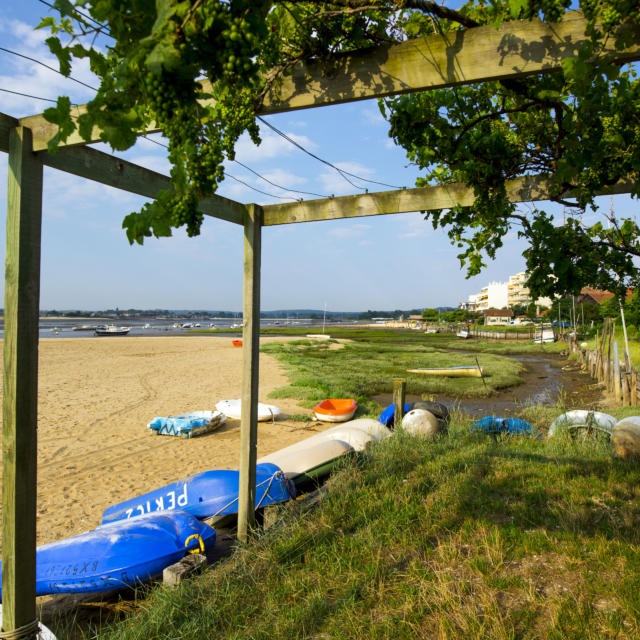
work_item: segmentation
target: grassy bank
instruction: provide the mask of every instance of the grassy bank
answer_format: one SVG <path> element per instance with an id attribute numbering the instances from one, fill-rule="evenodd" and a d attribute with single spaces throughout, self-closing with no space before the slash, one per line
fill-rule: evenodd
<path id="1" fill-rule="evenodd" d="M 230 638 L 241 640 L 305 638 L 426 638 L 479 640 L 632 638 L 640 636 L 640 466 L 613 459 L 606 444 L 564 441 L 554 443 L 516 438 L 494 440 L 471 434 L 459 415 L 448 436 L 434 442 L 399 434 L 370 448 L 364 455 L 347 463 L 331 483 L 327 497 L 313 510 L 301 516 L 285 505 L 281 521 L 219 566 L 175 589 L 158 588 L 126 620 L 100 630 L 85 630 L 85 638 L 130 640 Z M 72 638 L 72 624 L 62 620 L 56 630 L 60 637 Z"/>
<path id="2" fill-rule="evenodd" d="M 370 397 L 392 391 L 394 379 L 404 378 L 412 394 L 443 394 L 460 398 L 485 397 L 497 390 L 521 383 L 523 367 L 519 362 L 497 355 L 485 353 L 478 355 L 443 351 L 444 342 L 410 341 L 406 343 L 396 333 L 395 340 L 359 340 L 339 345 L 330 342 L 301 340 L 263 345 L 261 350 L 281 360 L 285 365 L 290 384 L 271 393 L 270 398 L 295 398 L 304 406 L 311 408 L 319 401 L 329 397 L 353 397 L 359 402 L 359 416 L 368 413 L 377 417 L 380 407 Z M 408 373 L 406 369 L 424 367 L 476 366 L 476 360 L 485 372 L 484 378 L 451 378 Z"/>

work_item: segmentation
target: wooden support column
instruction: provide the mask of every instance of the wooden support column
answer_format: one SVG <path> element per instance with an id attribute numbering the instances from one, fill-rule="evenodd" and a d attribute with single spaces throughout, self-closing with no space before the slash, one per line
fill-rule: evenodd
<path id="1" fill-rule="evenodd" d="M 403 378 L 398 380 L 394 380 L 393 387 L 394 418 L 394 429 L 400 430 L 402 424 L 402 419 L 404 415 L 405 398 L 406 390 L 406 382 Z"/>
<path id="2" fill-rule="evenodd" d="M 257 443 L 257 415 L 258 393 L 260 313 L 260 280 L 262 208 L 257 205 L 248 205 L 244 225 L 244 280 L 243 303 L 243 365 L 241 419 L 240 462 L 238 520 L 238 538 L 243 542 L 247 541 L 250 528 L 255 525 L 255 507 Z"/>
<path id="3" fill-rule="evenodd" d="M 33 152 L 31 131 L 23 126 L 11 129 L 9 143 L 8 192 L 6 246 L 4 324 L 3 427 L 2 445 L 3 465 L 2 513 L 2 566 L 3 630 L 12 631 L 33 622 L 36 615 L 35 592 L 37 418 L 38 337 L 41 239 L 42 185 L 42 163 Z"/>

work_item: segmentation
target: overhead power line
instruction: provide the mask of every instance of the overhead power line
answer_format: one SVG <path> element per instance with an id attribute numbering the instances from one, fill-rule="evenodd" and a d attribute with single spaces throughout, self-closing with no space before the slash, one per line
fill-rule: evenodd
<path id="1" fill-rule="evenodd" d="M 233 161 L 246 169 L 261 179 L 276 187 L 289 192 L 311 195 L 317 196 L 323 198 L 327 196 L 320 194 L 292 189 L 279 185 L 263 176 L 251 168 L 237 160 Z M 285 200 L 290 200 L 291 198 L 269 193 L 262 190 L 258 189 L 225 171 L 224 175 L 240 183 L 257 192 L 268 196 Z M 144 139 L 166 149 L 169 149 L 167 145 L 161 142 L 143 135 Z"/>
<path id="2" fill-rule="evenodd" d="M 316 196 L 322 198 L 326 198 L 331 197 L 323 194 L 318 194 L 313 192 L 309 192 L 295 189 L 291 189 L 278 184 L 268 179 L 251 168 L 237 160 L 233 160 L 238 164 L 255 175 L 261 179 L 278 188 L 294 193 Z"/>
<path id="3" fill-rule="evenodd" d="M 308 150 L 292 138 L 267 121 L 262 116 L 257 116 L 257 119 L 284 139 L 308 155 L 322 163 L 334 169 L 350 184 L 356 188 L 366 191 L 368 190 L 352 182 L 347 175 L 362 181 L 395 189 L 404 189 L 405 187 L 387 184 L 379 181 L 368 179 L 340 168 L 334 164 L 316 155 Z"/>
<path id="4" fill-rule="evenodd" d="M 29 60 L 46 68 L 58 74 L 90 89 L 97 91 L 98 89 L 86 83 L 71 76 L 66 76 L 61 72 L 53 67 L 37 59 L 0 46 L 0 50 L 13 55 Z"/>
<path id="5" fill-rule="evenodd" d="M 1 88 L 0 87 L 0 91 L 3 92 L 20 96 L 38 100 L 56 103 L 57 101 L 52 99 L 46 98 L 41 97 L 28 94 L 7 89 Z"/>
<path id="6" fill-rule="evenodd" d="M 83 12 L 79 8 L 75 7 L 73 11 L 84 19 L 93 23 L 97 26 L 99 31 L 103 31 L 108 37 L 113 37 L 110 32 L 108 27 L 104 24 L 99 22 L 90 15 Z M 38 0 L 43 4 L 53 9 L 56 9 L 54 5 L 50 3 L 45 0 Z"/>

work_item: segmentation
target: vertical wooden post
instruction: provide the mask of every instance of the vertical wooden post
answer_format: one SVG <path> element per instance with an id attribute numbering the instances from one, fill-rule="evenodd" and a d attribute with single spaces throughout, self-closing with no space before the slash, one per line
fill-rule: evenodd
<path id="1" fill-rule="evenodd" d="M 238 521 L 238 537 L 243 543 L 247 541 L 250 528 L 255 525 L 256 462 L 257 456 L 257 421 L 259 358 L 260 312 L 260 280 L 262 208 L 257 205 L 248 205 L 245 216 L 244 235 L 244 280 L 243 303 L 243 361 L 241 415 Z"/>
<path id="2" fill-rule="evenodd" d="M 394 412 L 394 429 L 400 429 L 404 412 L 406 385 L 406 381 L 401 379 L 399 380 L 394 380 L 393 394 Z"/>
<path id="3" fill-rule="evenodd" d="M 3 427 L 2 443 L 3 457 L 2 520 L 2 566 L 3 630 L 12 631 L 33 622 L 36 616 L 35 589 L 37 432 L 38 342 L 42 193 L 42 164 L 32 150 L 31 129 L 18 127 L 10 131 L 6 244 L 4 324 Z"/>
<path id="4" fill-rule="evenodd" d="M 614 340 L 613 345 L 613 379 L 612 384 L 615 397 L 618 402 L 622 402 L 622 394 L 621 381 L 618 342 Z"/>

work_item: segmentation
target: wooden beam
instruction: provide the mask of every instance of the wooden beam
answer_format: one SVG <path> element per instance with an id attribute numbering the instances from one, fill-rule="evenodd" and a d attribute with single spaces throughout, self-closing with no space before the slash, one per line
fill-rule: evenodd
<path id="1" fill-rule="evenodd" d="M 264 206 L 264 226 L 295 223 L 411 212 L 432 209 L 446 209 L 456 205 L 471 206 L 475 199 L 473 189 L 461 183 L 453 183 L 448 185 L 379 192 L 366 194 L 269 205 Z M 507 192 L 511 202 L 528 202 L 548 200 L 547 179 L 539 176 L 531 176 L 507 181 Z M 635 185 L 632 181 L 623 181 L 603 191 L 600 195 L 630 193 Z"/>
<path id="2" fill-rule="evenodd" d="M 31 149 L 31 132 L 23 126 L 10 132 L 6 246 L 4 321 L 4 348 L 2 455 L 3 460 L 2 485 L 2 570 L 3 630 L 12 631 L 33 622 L 35 618 L 36 534 L 37 404 L 38 374 L 38 336 L 41 236 L 42 185 L 43 165 Z"/>
<path id="3" fill-rule="evenodd" d="M 132 193 L 154 199 L 160 189 L 172 189 L 170 179 L 164 175 L 89 147 L 61 148 L 54 156 L 45 151 L 38 154 L 44 165 Z M 203 214 L 238 224 L 244 224 L 245 205 L 217 195 L 213 195 L 200 202 L 200 209 Z"/>
<path id="4" fill-rule="evenodd" d="M 265 100 L 261 114 L 276 113 L 430 89 L 442 88 L 488 80 L 519 78 L 542 72 L 552 72 L 561 69 L 562 60 L 576 56 L 580 45 L 587 39 L 584 34 L 587 23 L 580 11 L 566 12 L 561 23 L 549 24 L 537 20 L 503 22 L 498 29 L 490 25 L 409 40 L 400 44 L 382 46 L 335 56 L 317 62 L 295 66 L 290 75 L 275 83 Z M 20 123 L 34 130 L 34 148 L 38 150 L 46 148 L 47 141 L 55 135 L 57 127 L 46 121 L 41 114 L 21 119 Z M 610 37 L 604 52 L 621 61 L 640 60 L 640 42 L 636 36 L 635 44 L 623 51 L 615 51 Z M 65 145 L 85 144 L 76 131 Z M 210 92 L 210 83 L 204 82 L 203 93 Z M 99 141 L 99 132 L 95 131 L 91 141 Z M 145 133 L 159 130 L 152 124 Z M 84 106 L 76 107 L 76 113 L 82 113 Z"/>
<path id="5" fill-rule="evenodd" d="M 5 152 L 9 151 L 10 130 L 20 125 L 19 124 L 18 120 L 12 117 L 2 113 L 0 113 L 0 151 Z"/>
<path id="6" fill-rule="evenodd" d="M 257 453 L 257 419 L 259 368 L 260 296 L 260 280 L 262 209 L 257 205 L 248 205 L 245 220 L 244 247 L 243 335 L 243 368 L 241 409 L 240 464 L 238 518 L 238 538 L 243 542 L 247 541 L 250 530 L 255 524 L 256 465 Z"/>

